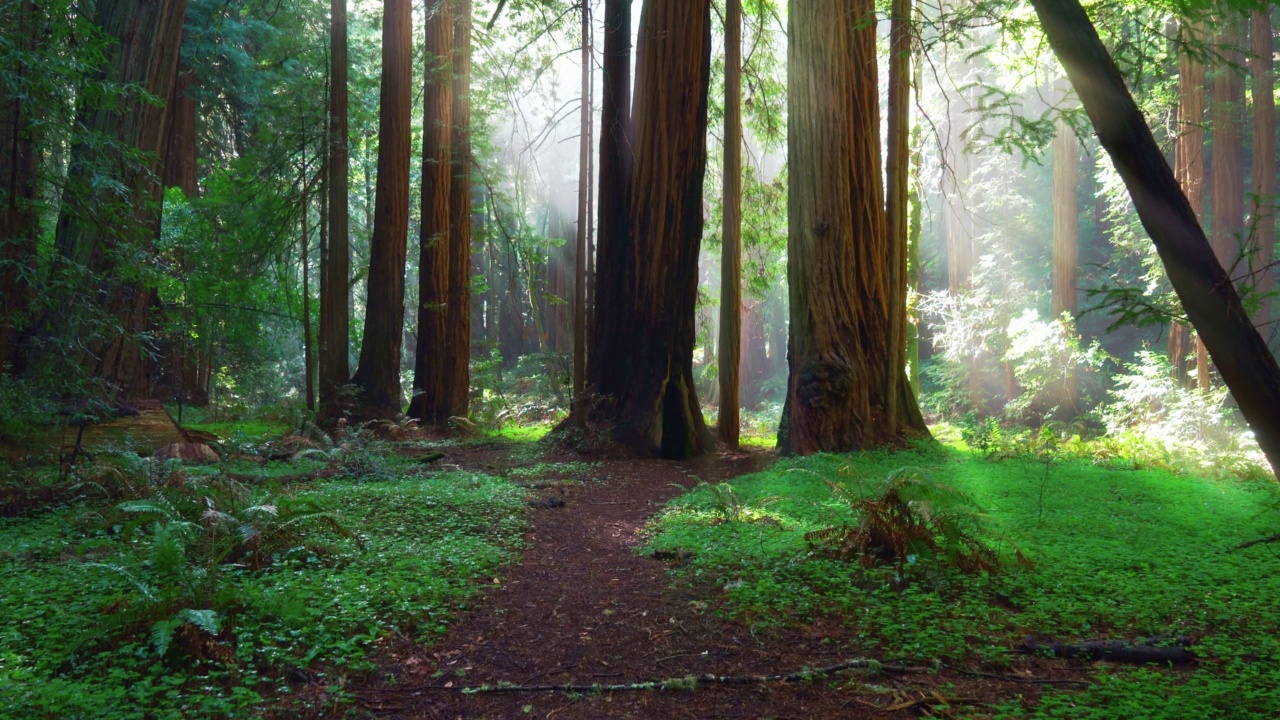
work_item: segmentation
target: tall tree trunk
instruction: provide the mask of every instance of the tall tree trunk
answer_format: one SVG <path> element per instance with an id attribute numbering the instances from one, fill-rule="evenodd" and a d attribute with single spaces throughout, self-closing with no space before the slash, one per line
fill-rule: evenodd
<path id="1" fill-rule="evenodd" d="M 909 380 L 914 394 L 918 397 L 921 390 L 921 324 L 917 301 L 921 287 L 921 248 L 923 232 L 923 206 L 920 189 L 922 185 L 921 172 L 923 156 L 919 124 L 911 129 L 911 169 L 915 182 L 911 183 L 908 192 L 908 256 L 907 260 L 908 312 L 907 361 L 909 368 Z M 923 61 L 914 63 L 913 84 L 918 103 L 923 91 Z"/>
<path id="2" fill-rule="evenodd" d="M 724 126 L 723 213 L 719 356 L 719 417 L 717 430 L 719 439 L 732 448 L 738 447 L 740 428 L 740 363 L 742 327 L 741 298 L 741 165 L 742 147 L 741 98 L 741 49 L 742 15 L 741 0 L 727 0 L 725 68 L 725 109 Z"/>
<path id="3" fill-rule="evenodd" d="M 592 73 L 591 62 L 591 38 L 590 11 L 588 3 L 582 2 L 581 7 L 581 70 L 582 78 L 580 118 L 580 139 L 578 203 L 573 304 L 573 396 L 572 411 L 574 422 L 580 427 L 585 426 L 585 409 L 582 403 L 585 385 L 586 363 L 585 330 L 587 297 L 586 266 L 588 250 L 589 209 L 590 201 L 589 184 L 591 107 L 590 102 Z"/>
<path id="4" fill-rule="evenodd" d="M 38 159 L 35 126 L 36 114 L 26 96 L 26 77 L 32 70 L 26 63 L 19 62 L 13 75 L 0 74 L 0 375 L 21 373 L 24 365 L 21 338 L 26 326 L 35 288 L 29 280 L 34 275 L 39 227 L 37 180 Z M 15 49 L 22 53 L 35 50 L 39 21 L 35 2 L 24 0 L 13 4 L 1 15 L 16 39 Z"/>
<path id="5" fill-rule="evenodd" d="M 1243 81 L 1237 70 L 1243 64 L 1241 19 L 1232 12 L 1214 21 L 1219 28 L 1213 39 L 1220 57 L 1210 81 L 1209 123 L 1212 134 L 1212 153 L 1210 159 L 1211 213 L 1210 238 L 1217 260 L 1234 278 L 1243 276 L 1241 261 L 1244 199 L 1243 138 L 1242 134 L 1244 107 Z M 1210 388 L 1209 354 L 1200 351 L 1197 361 L 1197 375 L 1200 389 Z"/>
<path id="6" fill-rule="evenodd" d="M 881 179 L 874 4 L 871 0 L 818 0 L 791 6 L 788 52 L 788 194 L 789 198 L 788 281 L 790 296 L 789 380 L 778 443 L 784 453 L 838 452 L 895 444 L 926 428 L 899 404 L 907 384 L 902 350 L 898 349 L 893 316 L 905 310 L 895 306 L 904 248 L 892 249 L 885 226 L 885 204 Z"/>
<path id="7" fill-rule="evenodd" d="M 301 224 L 302 228 L 301 237 L 302 309 L 302 321 L 304 356 L 304 390 L 306 407 L 310 411 L 315 412 L 315 378 L 313 374 L 314 351 L 313 344 L 311 308 L 310 275 L 309 232 L 310 192 L 306 189 L 306 178 L 303 182 L 304 192 L 302 199 Z"/>
<path id="8" fill-rule="evenodd" d="M 467 416 L 469 409 L 471 339 L 470 315 L 471 297 L 471 201 L 470 84 L 472 13 L 472 0 L 456 0 L 456 11 L 453 50 L 454 55 L 453 122 L 451 161 L 454 174 L 450 185 L 450 216 L 449 297 L 446 305 L 447 343 L 449 351 L 446 357 L 446 387 L 449 394 L 449 416 Z"/>
<path id="9" fill-rule="evenodd" d="M 943 232 L 947 258 L 948 291 L 953 295 L 969 289 L 975 258 L 975 224 L 965 196 L 970 190 L 969 183 L 971 164 L 964 140 L 965 107 L 969 104 L 962 89 L 958 97 L 948 98 L 945 118 L 942 177 L 943 211 Z M 960 83 L 966 82 L 971 62 L 966 54 L 950 68 L 948 72 L 960 74 Z M 941 0 L 944 15 L 955 12 L 960 0 Z"/>
<path id="10" fill-rule="evenodd" d="M 623 386 L 623 366 L 616 360 L 627 355 L 629 338 L 614 330 L 627 320 L 622 304 L 628 290 L 622 286 L 625 269 L 633 250 L 628 226 L 630 190 L 634 159 L 631 137 L 631 0 L 605 0 L 601 126 L 599 149 L 598 244 L 595 296 L 589 342 L 592 351 L 588 358 L 588 383 L 596 392 L 607 393 Z"/>
<path id="11" fill-rule="evenodd" d="M 1054 319 L 1060 319 L 1064 313 L 1074 317 L 1078 309 L 1078 265 L 1079 251 L 1077 195 L 1079 146 L 1074 131 L 1065 119 L 1059 118 L 1053 148 L 1053 207 L 1054 215 L 1053 238 L 1053 261 L 1051 306 Z M 1067 421 L 1079 415 L 1078 386 L 1076 375 L 1073 369 L 1068 368 L 1055 403 L 1058 407 L 1056 415 Z"/>
<path id="12" fill-rule="evenodd" d="M 1252 323 L 1230 279 L 1218 260 L 1122 77 L 1078 0 L 1031 0 L 1050 44 L 1067 72 L 1101 140 L 1128 189 L 1143 225 L 1151 236 L 1171 282 L 1196 330 L 1200 333 L 1218 369 L 1274 470 L 1280 467 L 1280 367 Z"/>
<path id="13" fill-rule="evenodd" d="M 335 422 L 342 414 L 338 389 L 349 381 L 350 287 L 351 266 L 349 234 L 349 161 L 347 0 L 331 0 L 330 92 L 328 118 L 328 251 L 323 258 L 320 318 L 319 389 L 321 418 Z"/>
<path id="14" fill-rule="evenodd" d="M 649 0 L 643 7 L 638 43 L 635 99 L 634 172 L 631 182 L 629 231 L 619 233 L 618 199 L 610 194 L 619 188 L 616 92 L 617 77 L 606 75 L 605 105 L 607 114 L 602 145 L 601 223 L 610 229 L 601 235 L 601 282 L 598 291 L 596 365 L 600 370 L 598 392 L 617 401 L 608 411 L 616 439 L 635 451 L 680 459 L 704 452 L 712 443 L 697 400 L 693 371 L 698 255 L 702 231 L 702 189 L 705 176 L 708 86 L 710 71 L 710 0 Z M 617 41 L 606 45 L 606 63 L 616 61 Z M 605 17 L 611 34 L 619 26 Z"/>
<path id="15" fill-rule="evenodd" d="M 454 25 L 453 0 L 436 0 L 426 21 L 425 46 L 424 125 L 421 200 L 419 294 L 413 392 L 408 414 L 425 423 L 435 425 L 446 423 L 451 414 L 451 394 L 447 369 L 450 355 L 457 350 L 450 347 L 446 311 L 450 300 L 450 214 L 453 173 L 450 147 L 453 133 L 453 51 Z"/>
<path id="16" fill-rule="evenodd" d="M 1248 62 L 1252 80 L 1253 113 L 1252 192 L 1255 204 L 1248 245 L 1252 251 L 1253 286 L 1259 297 L 1259 304 L 1254 316 L 1254 324 L 1264 329 L 1264 336 L 1270 335 L 1271 301 L 1269 295 L 1273 287 L 1273 270 L 1271 266 L 1274 251 L 1276 224 L 1275 210 L 1277 187 L 1276 166 L 1274 52 L 1273 31 L 1269 7 L 1253 11 L 1251 18 L 1251 56 Z"/>
<path id="17" fill-rule="evenodd" d="M 78 360 L 83 373 L 102 384 L 107 395 L 127 399 L 148 397 L 150 389 L 145 335 L 151 328 L 150 310 L 155 291 L 140 281 L 120 279 L 121 264 L 135 252 L 148 252 L 160 220 L 162 189 L 157 179 L 157 159 L 166 125 L 167 107 L 134 97 L 117 104 L 100 104 L 91 98 L 82 101 L 77 124 L 86 134 L 74 140 L 55 243 L 60 256 L 78 277 L 98 317 L 72 311 L 55 321 L 55 334 L 83 349 Z M 104 80 L 118 87 L 135 87 L 155 97 L 171 98 L 175 82 L 186 0 L 105 0 L 97 4 L 95 20 L 106 36 L 114 40 Z M 137 151 L 145 159 L 120 163 L 118 146 Z M 95 178 L 105 170 L 116 183 L 100 183 Z M 106 136 L 119 145 L 110 149 L 94 136 Z"/>
<path id="18" fill-rule="evenodd" d="M 396 418 L 401 412 L 400 358 L 403 335 L 404 285 L 408 224 L 409 170 L 412 66 L 411 3 L 407 0 L 386 0 L 383 21 L 383 60 L 380 100 L 378 164 L 373 231 L 370 242 L 370 266 L 367 281 L 366 303 L 367 307 L 359 364 L 351 382 L 360 387 L 362 395 L 357 415 L 370 418 Z"/>
<path id="19" fill-rule="evenodd" d="M 1179 98 L 1177 112 L 1177 133 L 1175 141 L 1175 175 L 1199 222 L 1204 211 L 1204 159 L 1205 67 L 1185 48 L 1179 52 Z M 1180 322 L 1170 324 L 1168 343 L 1170 361 L 1179 382 L 1185 385 L 1192 381 L 1187 368 L 1193 345 L 1192 337 L 1188 327 Z M 1200 36 L 1203 29 L 1196 23 L 1187 29 L 1189 35 Z M 1197 358 L 1206 356 L 1201 344 L 1196 338 Z"/>

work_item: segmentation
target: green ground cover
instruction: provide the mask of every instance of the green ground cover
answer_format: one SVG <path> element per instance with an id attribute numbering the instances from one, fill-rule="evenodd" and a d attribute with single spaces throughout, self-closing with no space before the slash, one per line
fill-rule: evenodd
<path id="1" fill-rule="evenodd" d="M 403 474 L 399 479 L 360 483 L 344 477 L 285 488 L 229 483 L 203 471 L 175 471 L 151 475 L 157 490 L 143 498 L 114 503 L 82 503 L 33 517 L 0 520 L 0 718 L 122 718 L 259 717 L 265 704 L 288 708 L 291 670 L 322 674 L 340 700 L 340 674 L 370 667 L 367 655 L 377 639 L 391 632 L 425 640 L 443 631 L 452 612 L 515 555 L 522 531 L 522 490 L 500 479 L 472 473 Z M 268 468 L 263 476 L 286 473 Z"/>
<path id="2" fill-rule="evenodd" d="M 819 616 L 839 619 L 853 644 L 886 659 L 997 667 L 1011 660 L 1010 649 L 1027 634 L 1058 640 L 1105 638 L 1190 637 L 1201 662 L 1189 672 L 1099 664 L 1094 685 L 1083 692 L 1053 693 L 1034 709 L 1016 702 L 992 712 L 998 717 L 1143 718 L 1207 717 L 1274 718 L 1280 709 L 1280 555 L 1273 544 L 1232 551 L 1241 542 L 1274 533 L 1280 511 L 1269 484 L 1236 480 L 1210 480 L 1158 470 L 1122 469 L 1033 453 L 991 462 L 958 448 L 826 456 L 781 460 L 768 470 L 721 486 L 704 485 L 673 501 L 652 525 L 651 549 L 692 551 L 686 564 L 672 571 L 685 581 L 713 585 L 723 593 L 726 611 L 760 624 L 801 623 Z M 926 556 L 907 556 L 899 566 L 870 568 L 832 557 L 804 535 L 856 522 L 850 501 L 838 499 L 824 480 L 839 483 L 853 498 L 878 496 L 891 475 L 905 468 L 930 482 L 957 490 L 971 497 L 992 548 L 1004 555 L 1005 570 L 964 575 Z M 1035 563 L 1034 569 L 1015 565 L 1016 547 Z"/>

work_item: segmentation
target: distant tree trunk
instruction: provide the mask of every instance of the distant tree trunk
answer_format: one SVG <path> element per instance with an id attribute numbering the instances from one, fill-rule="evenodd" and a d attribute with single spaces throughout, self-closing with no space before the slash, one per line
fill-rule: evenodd
<path id="1" fill-rule="evenodd" d="M 590 102 L 592 73 L 591 62 L 591 34 L 589 3 L 583 2 L 581 6 L 581 28 L 582 36 L 581 57 L 582 73 L 578 203 L 573 304 L 573 397 L 572 410 L 574 421 L 579 427 L 585 426 L 585 409 L 582 403 L 585 385 L 586 363 L 585 328 L 586 318 L 587 289 L 586 266 L 588 250 L 589 206 L 591 201 L 589 192 L 590 130 L 592 115 Z"/>
<path id="2" fill-rule="evenodd" d="M 1213 38 L 1220 57 L 1210 81 L 1209 122 L 1212 134 L 1212 152 L 1210 157 L 1211 215 L 1211 242 L 1218 261 L 1232 277 L 1241 277 L 1241 237 L 1243 228 L 1244 194 L 1243 139 L 1242 134 L 1244 107 L 1243 81 L 1237 70 L 1243 64 L 1241 20 L 1232 12 L 1215 20 L 1218 29 Z M 1211 385 L 1209 359 L 1201 338 L 1197 362 L 1198 383 L 1201 389 L 1208 389 Z"/>
<path id="3" fill-rule="evenodd" d="M 1252 79 L 1254 141 L 1252 151 L 1252 195 L 1256 204 L 1250 230 L 1249 245 L 1253 255 L 1250 266 L 1253 270 L 1252 281 L 1259 298 L 1259 306 L 1254 316 L 1255 325 L 1264 328 L 1264 337 L 1270 334 L 1271 302 L 1269 295 L 1273 287 L 1273 270 L 1271 266 L 1274 251 L 1276 224 L 1275 206 L 1277 189 L 1275 99 L 1273 28 L 1269 8 L 1253 11 L 1251 18 L 1251 56 L 1248 62 Z"/>
<path id="4" fill-rule="evenodd" d="M 923 164 L 919 125 L 911 129 L 911 169 L 915 182 L 909 183 L 908 196 L 908 237 L 907 282 L 910 300 L 908 308 L 907 361 L 909 368 L 909 380 L 914 394 L 918 397 L 921 391 L 920 376 L 921 322 L 915 300 L 919 295 L 921 283 L 921 247 L 923 231 L 923 211 L 920 189 L 921 182 L 920 171 Z M 917 103 L 922 96 L 924 63 L 916 61 L 914 65 L 913 80 Z M 913 15 L 918 11 L 913 8 Z"/>
<path id="5" fill-rule="evenodd" d="M 1205 68 L 1193 55 L 1184 48 L 1179 54 L 1179 98 L 1177 112 L 1177 133 L 1175 141 L 1175 175 L 1199 222 L 1204 209 L 1204 159 Z M 1185 385 L 1192 381 L 1187 368 L 1193 345 L 1190 329 L 1179 321 L 1170 324 L 1168 343 L 1169 357 L 1177 379 Z M 1202 35 L 1202 27 L 1193 24 L 1188 30 L 1193 35 Z M 1197 358 L 1205 355 L 1202 345 L 1196 338 Z"/>
<path id="6" fill-rule="evenodd" d="M 21 343 L 35 289 L 30 280 L 34 273 L 39 229 L 36 134 L 35 123 L 38 113 L 24 95 L 26 77 L 32 70 L 26 63 L 19 62 L 13 75 L 0 74 L 0 375 L 21 373 L 25 363 Z M 35 3 L 26 0 L 14 4 L 0 16 L 6 19 L 15 40 L 15 49 L 20 52 L 33 52 L 38 34 L 38 18 Z"/>
<path id="7" fill-rule="evenodd" d="M 1222 268 L 1137 106 L 1089 18 L 1077 0 L 1031 0 L 1046 35 L 1071 80 L 1105 148 L 1126 185 L 1145 228 L 1151 236 L 1171 282 L 1196 330 L 1200 333 L 1216 365 L 1273 469 L 1280 468 L 1280 367 L 1252 323 L 1226 271 Z"/>
<path id="8" fill-rule="evenodd" d="M 726 26 L 724 147 L 723 206 L 719 354 L 719 418 L 717 427 L 719 439 L 733 449 L 739 446 L 740 418 L 739 380 L 742 324 L 741 309 L 741 147 L 742 143 L 741 106 L 741 47 L 742 13 L 741 0 L 727 0 Z"/>
<path id="9" fill-rule="evenodd" d="M 453 125 L 451 160 L 454 174 L 450 185 L 450 216 L 449 297 L 446 304 L 447 344 L 449 351 L 446 357 L 446 388 L 449 393 L 449 416 L 467 416 L 469 411 L 471 336 L 470 317 L 471 295 L 471 194 L 470 89 L 472 0 L 456 0 L 454 50 Z"/>
<path id="10" fill-rule="evenodd" d="M 304 188 L 302 200 L 301 223 L 302 228 L 301 237 L 302 306 L 302 320 L 304 355 L 304 388 L 306 408 L 314 413 L 315 407 L 315 379 L 313 373 L 314 355 L 311 314 L 309 235 L 310 192 Z M 303 186 L 306 187 L 305 177 Z"/>
<path id="11" fill-rule="evenodd" d="M 130 250 L 148 251 L 160 220 L 162 188 L 156 180 L 157 161 L 166 124 L 167 108 L 131 96 L 127 101 L 109 105 L 83 98 L 77 123 L 86 133 L 74 139 L 56 238 L 57 251 L 74 273 L 89 272 L 81 278 L 100 318 L 90 318 L 71 310 L 55 321 L 55 334 L 84 350 L 78 360 L 86 375 L 103 383 L 108 396 L 127 399 L 146 398 L 150 393 L 145 335 L 150 329 L 154 290 L 140 282 L 119 279 L 119 255 L 132 256 Z M 104 80 L 118 87 L 136 87 L 155 97 L 171 98 L 175 81 L 186 6 L 185 0 L 104 0 L 96 5 L 95 21 L 114 42 Z M 148 159 L 121 163 L 118 150 L 107 150 L 94 136 L 103 135 Z M 96 178 L 105 170 L 116 183 L 101 183 Z"/>
<path id="12" fill-rule="evenodd" d="M 346 0 L 331 0 L 331 60 L 328 120 L 328 252 L 323 255 L 322 280 L 323 289 L 320 300 L 319 369 L 320 414 L 323 420 L 336 421 L 342 414 L 338 389 L 350 379 L 349 350 L 350 316 L 349 304 L 351 267 L 349 233 L 349 162 L 347 21 Z"/>
<path id="13" fill-rule="evenodd" d="M 452 414 L 450 380 L 446 372 L 451 354 L 458 350 L 451 347 L 447 324 L 450 274 L 451 191 L 453 176 L 451 146 L 453 130 L 453 60 L 454 18 L 452 0 L 437 0 L 426 21 L 425 38 L 424 129 L 421 196 L 419 295 L 413 390 L 408 415 L 430 425 L 444 424 Z"/>
<path id="14" fill-rule="evenodd" d="M 1074 317 L 1078 310 L 1078 265 L 1079 251 L 1077 195 L 1079 146 L 1074 131 L 1065 119 L 1058 118 L 1057 131 L 1053 145 L 1053 207 L 1054 215 L 1053 238 L 1053 262 L 1051 307 L 1054 319 L 1060 319 L 1064 313 Z M 1061 395 L 1056 400 L 1057 414 L 1061 419 L 1069 420 L 1079 414 L 1078 382 L 1074 371 L 1069 371 L 1059 391 Z"/>
<path id="15" fill-rule="evenodd" d="M 628 234 L 630 189 L 634 160 L 631 138 L 631 50 L 631 0 L 605 0 L 601 126 L 599 150 L 598 229 L 599 234 L 594 308 L 588 343 L 592 349 L 587 364 L 588 383 L 596 392 L 607 393 L 623 386 L 623 365 L 617 360 L 627 355 L 629 338 L 615 330 L 626 320 L 623 308 L 626 290 L 621 286 L 624 270 L 632 252 L 632 242 Z"/>
<path id="16" fill-rule="evenodd" d="M 370 242 L 370 261 L 366 297 L 367 310 L 358 368 L 351 381 L 362 390 L 357 415 L 368 418 L 396 418 L 401 412 L 400 359 L 404 322 L 404 280 L 407 245 L 412 67 L 411 6 L 409 0 L 386 0 L 383 21 L 383 60 L 380 101 L 378 164 L 373 231 Z"/>
<path id="17" fill-rule="evenodd" d="M 637 451 L 681 459 L 704 452 L 712 443 L 697 400 L 693 372 L 698 253 L 702 231 L 702 189 L 705 175 L 708 85 L 710 70 L 710 0 L 649 0 L 643 7 L 637 52 L 634 174 L 631 179 L 629 231 L 620 231 L 617 193 L 622 175 L 619 160 L 618 76 L 606 74 L 604 134 L 602 138 L 601 239 L 601 282 L 598 289 L 596 367 L 602 370 L 596 390 L 617 402 L 608 410 L 617 440 Z M 617 70 L 618 37 L 606 43 L 606 63 Z M 606 24 L 612 36 L 620 25 L 607 12 Z"/>
<path id="18" fill-rule="evenodd" d="M 942 228 L 947 257 L 948 291 L 953 295 L 971 288 L 971 277 L 975 259 L 975 226 L 965 195 L 969 192 L 970 160 L 964 141 L 964 114 L 962 106 L 968 103 L 962 90 L 959 97 L 948 98 L 943 137 L 943 164 L 942 173 L 943 217 Z M 970 61 L 966 58 L 948 71 L 961 73 L 961 82 L 967 81 L 963 76 L 969 72 Z M 960 0 L 940 0 L 944 13 L 954 12 Z"/>
<path id="19" fill-rule="evenodd" d="M 790 298 L 789 380 L 778 443 L 784 453 L 840 452 L 900 443 L 909 436 L 928 430 L 899 403 L 907 384 L 902 350 L 897 349 L 893 316 L 905 309 L 895 308 L 903 248 L 892 249 L 884 222 L 885 203 L 881 181 L 874 3 L 870 0 L 817 0 L 791 6 L 788 51 L 788 194 L 789 198 L 788 279 Z"/>

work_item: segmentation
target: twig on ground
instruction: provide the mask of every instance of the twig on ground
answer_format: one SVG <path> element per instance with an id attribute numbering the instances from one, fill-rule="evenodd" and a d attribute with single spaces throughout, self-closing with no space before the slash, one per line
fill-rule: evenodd
<path id="1" fill-rule="evenodd" d="M 1248 541 L 1239 544 L 1234 547 L 1233 550 L 1242 550 L 1256 545 L 1276 542 L 1280 542 L 1280 534 L 1275 534 L 1273 535 Z"/>

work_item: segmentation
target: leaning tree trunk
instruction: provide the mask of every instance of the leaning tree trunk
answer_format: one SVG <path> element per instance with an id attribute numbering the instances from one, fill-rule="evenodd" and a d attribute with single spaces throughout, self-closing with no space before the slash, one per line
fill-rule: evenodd
<path id="1" fill-rule="evenodd" d="M 631 0 L 605 0 L 602 92 L 601 97 L 601 128 L 599 148 L 598 229 L 598 251 L 592 320 L 588 342 L 592 350 L 587 359 L 587 383 L 594 391 L 603 394 L 614 393 L 625 385 L 622 375 L 625 364 L 617 361 L 627 356 L 629 337 L 616 331 L 626 321 L 622 303 L 626 291 L 623 285 L 624 270 L 631 253 L 631 243 L 628 233 L 630 182 L 634 161 L 630 131 L 631 25 Z"/>
<path id="2" fill-rule="evenodd" d="M 1252 153 L 1252 196 L 1256 202 L 1249 240 L 1250 248 L 1254 253 L 1251 265 L 1254 271 L 1253 284 L 1260 303 L 1254 315 L 1254 324 L 1270 333 L 1271 300 L 1269 296 L 1273 286 L 1273 270 L 1271 266 L 1274 251 L 1276 222 L 1275 208 L 1277 188 L 1276 163 L 1274 76 L 1274 45 L 1270 13 L 1268 9 L 1253 11 L 1251 18 L 1251 54 L 1249 64 L 1252 81 L 1254 139 Z"/>
<path id="3" fill-rule="evenodd" d="M 741 99 L 741 48 L 742 14 L 741 0 L 727 0 L 726 27 L 723 198 L 723 217 L 718 378 L 719 382 L 719 416 L 717 430 L 719 439 L 735 449 L 739 444 L 740 422 L 740 362 L 742 325 L 741 298 L 741 162 L 742 150 Z"/>
<path id="4" fill-rule="evenodd" d="M 56 238 L 58 253 L 86 295 L 87 313 L 71 309 L 53 323 L 53 334 L 81 350 L 77 359 L 82 374 L 103 384 L 103 390 L 112 397 L 130 399 L 147 397 L 150 389 L 146 371 L 148 352 L 145 337 L 152 326 L 150 311 L 155 291 L 143 281 L 121 279 L 128 258 L 149 252 L 160 220 L 162 189 L 155 174 L 168 108 L 133 95 L 122 102 L 107 105 L 89 97 L 82 100 L 77 126 L 85 132 L 73 143 Z M 98 3 L 94 20 L 114 43 L 109 53 L 105 81 L 113 85 L 145 92 L 154 97 L 170 99 L 175 84 L 186 0 L 106 0 Z M 130 160 L 121 162 L 119 147 L 139 153 Z M 101 182 L 100 175 L 105 172 L 112 182 Z M 115 142 L 103 145 L 102 135 Z M 46 371 L 58 363 L 46 362 Z"/>
<path id="5" fill-rule="evenodd" d="M 1175 143 L 1175 176 L 1199 221 L 1204 209 L 1204 159 L 1205 136 L 1204 125 L 1205 103 L 1205 66 L 1184 47 L 1179 54 L 1179 98 L 1177 110 L 1177 133 Z M 1192 352 L 1193 343 L 1189 327 L 1176 321 L 1170 324 L 1168 343 L 1170 361 L 1179 382 L 1185 385 L 1192 381 L 1187 366 Z M 1200 25 L 1194 24 L 1187 30 L 1194 35 L 1202 34 Z M 1194 345 L 1200 350 L 1197 357 L 1204 355 L 1197 340 Z"/>
<path id="6" fill-rule="evenodd" d="M 409 0 L 386 0 L 383 22 L 383 61 L 380 102 L 378 159 L 373 230 L 370 241 L 370 266 L 367 281 L 367 309 L 358 368 L 351 380 L 362 392 L 355 415 L 365 418 L 396 418 L 401 412 L 400 357 L 403 332 L 405 263 L 407 250 L 411 97 L 412 68 L 411 5 Z"/>
<path id="7" fill-rule="evenodd" d="M 451 0 L 437 0 L 426 22 L 425 45 L 424 125 L 421 200 L 419 295 L 413 389 L 408 415 L 427 424 L 436 425 L 445 423 L 451 415 L 449 379 L 445 372 L 449 356 L 454 349 L 450 347 L 446 321 L 449 298 L 450 262 L 450 203 L 453 171 L 450 148 L 453 121 L 452 74 L 454 19 Z"/>
<path id="8" fill-rule="evenodd" d="M 596 296 L 601 302 L 599 365 L 614 366 L 608 376 L 618 383 L 601 385 L 598 391 L 617 400 L 611 419 L 617 440 L 638 452 L 680 459 L 704 452 L 712 443 L 696 397 L 693 370 L 698 255 L 703 225 L 702 192 L 705 173 L 708 87 L 710 71 L 710 0 L 649 0 L 643 8 L 637 53 L 636 88 L 635 168 L 631 186 L 629 233 L 601 236 L 602 280 Z M 621 263 L 608 278 L 603 275 L 605 257 Z M 602 202 L 601 218 L 617 209 L 611 201 Z M 613 317 L 604 315 L 605 295 Z M 630 241 L 620 249 L 613 244 Z"/>
<path id="9" fill-rule="evenodd" d="M 328 154 L 327 200 L 328 241 L 326 251 L 322 254 L 319 341 L 319 384 L 320 416 L 327 421 L 336 421 L 342 414 L 339 390 L 350 379 L 349 348 L 350 316 L 349 167 L 347 0 L 331 0 L 331 60 L 327 150 Z"/>
<path id="10" fill-rule="evenodd" d="M 925 428 L 898 403 L 907 381 L 894 327 L 895 306 L 901 249 L 892 248 L 885 227 L 885 206 L 881 179 L 874 4 L 871 0 L 816 0 L 791 6 L 788 54 L 788 193 L 789 199 L 788 280 L 790 299 L 789 377 L 778 446 L 785 453 L 839 452 L 896 444 Z"/>
<path id="11" fill-rule="evenodd" d="M 21 342 L 35 288 L 31 282 L 37 260 L 37 239 L 39 232 L 39 217 L 37 201 L 38 156 L 36 142 L 36 112 L 26 95 L 27 76 L 33 71 L 26 62 L 19 61 L 11 74 L 0 74 L 0 375 L 20 373 L 24 364 Z M 24 0 L 10 6 L 0 17 L 5 19 L 16 40 L 15 49 L 22 53 L 34 52 L 39 17 L 34 2 Z"/>
<path id="12" fill-rule="evenodd" d="M 1213 360 L 1273 469 L 1280 468 L 1280 367 L 1252 323 L 1198 221 L 1114 63 L 1078 0 L 1031 0 L 1051 45 L 1069 75 L 1104 147 L 1112 159 L 1152 240 L 1193 326 L 1199 332 Z"/>
<path id="13" fill-rule="evenodd" d="M 446 305 L 447 341 L 449 351 L 445 359 L 446 383 L 449 400 L 448 411 L 450 416 L 467 416 L 469 407 L 471 339 L 471 194 L 470 89 L 472 0 L 456 0 L 456 9 L 453 50 L 454 56 L 454 83 L 452 101 L 452 122 L 451 162 L 454 174 L 450 186 L 450 235 L 448 300 Z"/>

